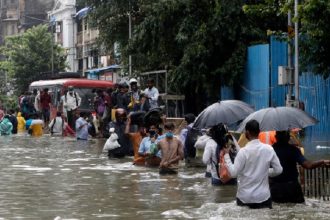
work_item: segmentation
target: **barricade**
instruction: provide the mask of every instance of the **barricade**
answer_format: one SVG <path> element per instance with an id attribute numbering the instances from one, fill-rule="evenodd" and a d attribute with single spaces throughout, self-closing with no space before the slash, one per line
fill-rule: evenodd
<path id="1" fill-rule="evenodd" d="M 327 167 L 323 167 L 312 169 L 305 169 L 303 170 L 304 176 L 301 176 L 301 183 L 304 194 L 306 197 L 318 199 L 326 201 L 330 201 L 330 166 L 325 166 Z"/>

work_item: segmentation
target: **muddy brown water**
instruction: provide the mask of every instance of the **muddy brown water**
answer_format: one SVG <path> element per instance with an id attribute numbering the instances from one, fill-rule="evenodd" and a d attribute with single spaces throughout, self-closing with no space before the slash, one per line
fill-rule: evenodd
<path id="1" fill-rule="evenodd" d="M 307 199 L 305 204 L 296 205 L 284 204 L 274 204 L 273 209 L 253 210 L 243 207 L 237 207 L 235 203 L 236 186 L 211 187 L 209 179 L 204 178 L 204 168 L 186 168 L 182 166 L 177 176 L 159 176 L 156 168 L 137 167 L 131 164 L 132 158 L 117 159 L 109 160 L 102 150 L 105 140 L 100 139 L 84 142 L 69 138 L 65 138 L 44 136 L 40 138 L 34 138 L 24 135 L 18 136 L 0 137 L 0 219 L 100 219 L 257 219 L 330 219 L 330 203 L 311 199 Z"/>

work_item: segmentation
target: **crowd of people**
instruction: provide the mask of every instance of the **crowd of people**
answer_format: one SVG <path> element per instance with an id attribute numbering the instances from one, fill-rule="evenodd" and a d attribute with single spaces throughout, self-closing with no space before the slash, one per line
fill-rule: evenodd
<path id="1" fill-rule="evenodd" d="M 279 131 L 273 132 L 272 146 L 264 141 L 257 121 L 251 120 L 246 124 L 244 136 L 244 145 L 241 140 L 237 142 L 235 138 L 222 123 L 215 125 L 205 131 L 204 135 L 191 135 L 196 132 L 193 126 L 195 118 L 193 114 L 185 115 L 184 122 L 180 127 L 169 121 L 158 106 L 158 99 L 159 93 L 152 80 L 148 80 L 148 87 L 143 91 L 139 90 L 136 79 L 131 79 L 128 84 L 124 83 L 120 84 L 113 90 L 104 91 L 100 90 L 95 91 L 93 103 L 95 115 L 78 110 L 82 100 L 72 86 L 61 96 L 61 103 L 55 117 L 51 120 L 50 115 L 51 98 L 46 87 L 42 92 L 25 93 L 19 100 L 20 107 L 18 111 L 10 110 L 6 114 L 0 109 L 0 135 L 7 135 L 25 132 L 33 136 L 42 136 L 46 129 L 52 136 L 61 136 L 72 135 L 79 141 L 87 141 L 91 136 L 108 138 L 103 148 L 109 158 L 121 158 L 127 156 L 133 156 L 133 165 L 140 166 L 158 167 L 160 174 L 177 174 L 179 170 L 179 162 L 184 159 L 187 165 L 192 164 L 191 161 L 198 160 L 206 167 L 205 177 L 210 179 L 211 184 L 215 186 L 221 186 L 225 184 L 237 184 L 237 192 L 236 199 L 238 205 L 247 206 L 251 208 L 272 208 L 272 202 L 286 202 L 301 203 L 305 201 L 298 178 L 297 163 L 307 169 L 330 165 L 329 160 L 311 161 L 307 160 L 298 146 L 290 143 L 290 133 L 286 131 Z M 202 148 L 202 157 L 198 158 L 198 152 Z"/>
<path id="2" fill-rule="evenodd" d="M 18 101 L 18 108 L 8 110 L 4 115 L 6 119 L 2 120 L 2 125 L 7 129 L 0 134 L 6 135 L 26 132 L 34 136 L 40 136 L 45 132 L 54 135 L 74 135 L 75 130 L 81 130 L 76 128 L 76 122 L 81 123 L 84 118 L 88 123 L 87 129 L 90 136 L 106 137 L 108 134 L 108 126 L 110 122 L 115 120 L 114 113 L 116 109 L 124 109 L 126 113 L 140 111 L 148 112 L 150 109 L 158 107 L 158 101 L 159 94 L 158 90 L 154 85 L 154 79 L 148 79 L 147 84 L 148 88 L 143 91 L 139 90 L 137 80 L 133 78 L 128 83 L 124 82 L 115 84 L 115 88 L 110 88 L 107 90 L 93 89 L 94 98 L 89 101 L 95 114 L 91 114 L 91 111 L 87 112 L 81 112 L 80 108 L 82 100 L 78 92 L 76 92 L 73 86 L 69 86 L 63 93 L 57 106 L 53 106 L 51 93 L 47 87 L 40 90 L 34 89 L 33 92 L 26 91 L 20 95 Z M 51 121 L 52 108 L 56 107 L 57 111 Z M 38 123 L 38 126 L 30 126 Z M 8 124 L 8 128 L 4 124 Z M 32 128 L 37 127 L 37 129 Z"/>

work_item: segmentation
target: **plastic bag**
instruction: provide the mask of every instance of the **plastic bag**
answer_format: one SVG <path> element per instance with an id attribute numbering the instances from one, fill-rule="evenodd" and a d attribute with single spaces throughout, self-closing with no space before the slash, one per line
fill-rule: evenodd
<path id="1" fill-rule="evenodd" d="M 111 150 L 121 147 L 117 140 L 118 140 L 118 135 L 116 133 L 112 133 L 108 139 L 107 140 L 103 148 L 103 152 L 108 152 L 106 151 Z"/>

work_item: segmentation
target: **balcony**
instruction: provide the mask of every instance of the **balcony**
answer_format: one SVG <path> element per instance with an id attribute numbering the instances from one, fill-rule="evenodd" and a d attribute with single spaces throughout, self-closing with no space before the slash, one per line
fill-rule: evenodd
<path id="1" fill-rule="evenodd" d="M 90 30 L 86 30 L 84 33 L 84 36 L 83 41 L 84 39 L 84 44 L 89 43 L 94 43 L 99 35 L 99 31 L 96 29 L 88 29 Z"/>

